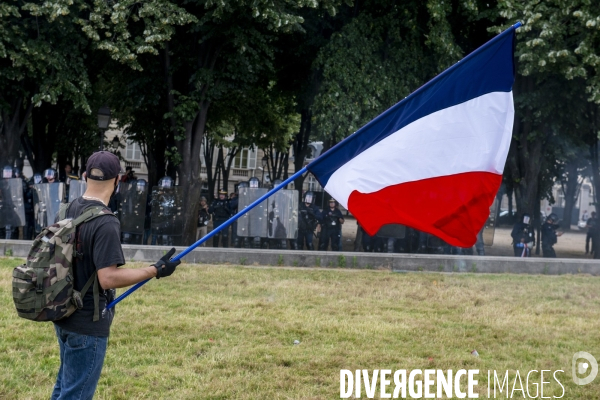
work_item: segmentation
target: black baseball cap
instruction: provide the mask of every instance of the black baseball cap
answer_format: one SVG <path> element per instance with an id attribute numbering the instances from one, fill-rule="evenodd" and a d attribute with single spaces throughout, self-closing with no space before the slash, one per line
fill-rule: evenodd
<path id="1" fill-rule="evenodd" d="M 92 154 L 88 159 L 86 167 L 86 175 L 88 179 L 103 181 L 114 179 L 121 173 L 121 165 L 118 157 L 112 153 L 105 151 L 99 151 Z M 92 175 L 91 173 L 92 169 L 97 169 L 103 172 L 103 176 Z"/>

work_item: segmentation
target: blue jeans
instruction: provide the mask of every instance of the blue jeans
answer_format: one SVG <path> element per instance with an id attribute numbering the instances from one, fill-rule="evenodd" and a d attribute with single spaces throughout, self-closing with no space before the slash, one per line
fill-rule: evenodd
<path id="1" fill-rule="evenodd" d="M 64 330 L 55 325 L 55 329 L 59 344 L 61 365 L 58 373 L 56 383 L 50 400 L 66 399 L 65 400 L 75 399 L 79 400 L 88 399 L 92 399 L 100 376 L 106 352 L 108 337 L 98 337 L 78 334 Z"/>

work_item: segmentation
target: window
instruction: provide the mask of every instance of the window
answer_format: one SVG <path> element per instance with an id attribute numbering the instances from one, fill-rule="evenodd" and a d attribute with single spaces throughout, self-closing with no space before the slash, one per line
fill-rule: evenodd
<path id="1" fill-rule="evenodd" d="M 127 140 L 126 151 L 126 159 L 129 160 L 141 161 L 142 160 L 142 156 L 141 149 L 138 143 L 131 141 Z"/>
<path id="2" fill-rule="evenodd" d="M 316 179 L 312 174 L 309 174 L 308 177 L 308 191 L 321 191 L 322 189 L 319 183 Z"/>
<path id="3" fill-rule="evenodd" d="M 243 147 L 236 155 L 232 167 L 236 169 L 256 169 L 256 150 L 252 148 Z"/>

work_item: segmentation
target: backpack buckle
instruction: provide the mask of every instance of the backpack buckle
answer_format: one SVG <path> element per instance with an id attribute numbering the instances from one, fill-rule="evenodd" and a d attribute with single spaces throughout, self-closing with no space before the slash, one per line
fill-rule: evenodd
<path id="1" fill-rule="evenodd" d="M 43 292 L 43 281 L 42 279 L 38 279 L 37 281 L 36 288 L 36 294 L 42 294 Z"/>

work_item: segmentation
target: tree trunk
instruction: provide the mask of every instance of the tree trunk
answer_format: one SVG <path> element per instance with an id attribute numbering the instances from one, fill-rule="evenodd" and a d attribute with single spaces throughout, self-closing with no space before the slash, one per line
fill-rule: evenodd
<path id="1" fill-rule="evenodd" d="M 549 130 L 548 128 L 542 128 L 544 134 L 531 138 L 534 129 L 533 122 L 534 117 L 532 108 L 527 108 L 521 112 L 525 115 L 521 118 L 516 114 L 513 130 L 513 139 L 511 143 L 507 162 L 511 183 L 513 187 L 518 215 L 525 213 L 535 216 L 535 203 L 539 202 L 538 193 L 539 179 L 541 168 L 541 160 Z M 515 93 L 531 93 L 534 88 L 533 77 L 519 77 L 515 85 Z"/>
<path id="2" fill-rule="evenodd" d="M 565 205 L 563 215 L 562 227 L 564 231 L 569 231 L 571 228 L 571 224 L 574 206 L 576 203 L 578 198 L 581 185 L 579 179 L 577 163 L 573 160 L 567 164 L 565 173 L 566 177 L 564 193 L 565 199 Z"/>
<path id="3" fill-rule="evenodd" d="M 302 169 L 306 158 L 311 130 L 311 118 L 312 114 L 310 110 L 304 108 L 301 112 L 301 120 L 299 132 L 295 136 L 293 144 L 294 154 L 294 169 L 296 173 Z M 303 184 L 307 174 L 303 175 L 299 175 L 294 181 L 294 186 L 297 191 L 298 189 L 300 203 L 302 200 Z"/>
<path id="4" fill-rule="evenodd" d="M 215 178 L 216 174 L 213 173 L 213 164 L 215 145 L 213 141 L 209 137 L 205 136 L 204 141 L 204 147 L 205 165 L 207 176 L 207 182 L 209 194 L 209 202 L 213 200 L 214 198 L 216 180 Z"/>
<path id="5" fill-rule="evenodd" d="M 53 155 L 56 147 L 57 139 L 57 134 L 61 134 L 60 129 L 61 125 L 61 110 L 57 106 L 44 103 L 40 106 L 32 110 L 32 135 L 23 134 L 21 137 L 29 161 L 34 173 L 42 173 L 44 169 L 51 167 Z"/>
<path id="6" fill-rule="evenodd" d="M 199 208 L 199 201 L 201 196 L 202 182 L 200 174 L 200 153 L 206 122 L 207 115 L 209 106 L 209 102 L 205 101 L 200 103 L 200 111 L 198 112 L 194 121 L 189 121 L 184 123 L 185 133 L 185 138 L 177 142 L 177 147 L 179 152 L 182 157 L 182 161 L 179 167 L 179 177 L 180 185 L 185 188 L 185 194 L 183 204 L 184 223 L 183 230 L 183 237 L 184 243 L 190 244 L 196 241 L 196 235 L 197 219 Z"/>
<path id="7" fill-rule="evenodd" d="M 7 110 L 3 110 L 0 114 L 0 167 L 7 165 L 14 166 L 15 162 L 19 156 L 19 151 L 21 144 L 21 137 L 25 131 L 27 126 L 27 122 L 31 114 L 32 109 L 32 105 L 28 100 L 26 103 L 26 109 L 23 109 L 24 98 L 20 97 L 9 103 L 11 107 Z"/>

